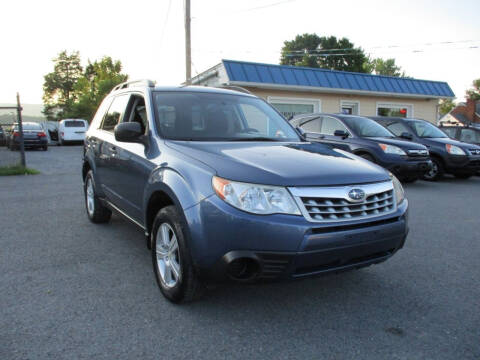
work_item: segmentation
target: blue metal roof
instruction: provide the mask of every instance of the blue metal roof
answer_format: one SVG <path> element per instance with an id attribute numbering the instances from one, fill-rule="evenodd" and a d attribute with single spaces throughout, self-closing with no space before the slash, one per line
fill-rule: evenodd
<path id="1" fill-rule="evenodd" d="M 430 97 L 455 97 L 454 93 L 446 82 L 433 81 L 376 75 L 361 73 L 347 72 L 323 69 L 267 64 L 228 60 L 222 60 L 230 81 L 248 83 L 281 85 L 288 86 L 317 87 L 335 89 L 343 89 L 351 91 L 360 91 L 410 95 Z"/>

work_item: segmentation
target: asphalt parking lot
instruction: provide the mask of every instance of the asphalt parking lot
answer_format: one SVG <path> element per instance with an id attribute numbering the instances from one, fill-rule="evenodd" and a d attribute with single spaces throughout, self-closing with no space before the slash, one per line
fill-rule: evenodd
<path id="1" fill-rule="evenodd" d="M 405 186 L 410 203 L 410 233 L 405 247 L 386 263 L 353 272 L 296 282 L 259 285 L 226 285 L 213 288 L 199 301 L 188 305 L 176 306 L 163 299 L 155 283 L 150 255 L 145 246 L 142 231 L 116 215 L 108 225 L 92 225 L 85 215 L 81 177 L 81 146 L 50 147 L 49 152 L 27 151 L 27 165 L 42 171 L 40 176 L 0 177 L 0 359 L 227 359 L 480 359 L 480 238 L 479 227 L 480 205 L 480 177 L 464 180 L 449 178 L 437 183 L 419 182 Z"/>

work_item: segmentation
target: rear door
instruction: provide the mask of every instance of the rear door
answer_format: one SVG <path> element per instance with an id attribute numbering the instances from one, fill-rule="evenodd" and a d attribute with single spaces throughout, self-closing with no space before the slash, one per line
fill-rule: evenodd
<path id="1" fill-rule="evenodd" d="M 121 195 L 114 191 L 115 184 L 118 180 L 119 172 L 117 158 L 117 145 L 114 136 L 114 128 L 122 119 L 129 101 L 130 94 L 120 94 L 114 98 L 102 122 L 98 132 L 98 137 L 96 147 L 96 167 L 98 178 L 103 191 L 109 201 L 118 206 L 121 204 Z"/>

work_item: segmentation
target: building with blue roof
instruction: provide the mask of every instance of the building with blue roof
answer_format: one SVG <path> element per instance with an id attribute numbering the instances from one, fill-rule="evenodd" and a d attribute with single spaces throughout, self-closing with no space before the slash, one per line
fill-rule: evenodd
<path id="1" fill-rule="evenodd" d="M 219 64 L 199 74 L 192 79 L 192 85 L 215 86 L 226 85 L 243 87 L 269 102 L 287 117 L 302 113 L 318 112 L 343 113 L 369 116 L 376 115 L 413 117 L 422 118 L 435 123 L 438 118 L 438 103 L 440 99 L 452 98 L 455 96 L 449 85 L 445 82 L 394 77 L 360 73 L 346 72 L 324 69 L 289 66 L 230 60 L 222 60 Z"/>

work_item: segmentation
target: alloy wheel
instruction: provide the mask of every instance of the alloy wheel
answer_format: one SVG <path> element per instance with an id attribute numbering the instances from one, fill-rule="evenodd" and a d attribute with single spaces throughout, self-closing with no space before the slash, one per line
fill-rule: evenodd
<path id="1" fill-rule="evenodd" d="M 93 217 L 95 209 L 94 194 L 93 184 L 91 178 L 89 177 L 87 178 L 86 191 L 87 209 L 90 216 Z"/>
<path id="2" fill-rule="evenodd" d="M 175 233 L 171 226 L 167 223 L 162 223 L 158 229 L 156 236 L 156 257 L 158 269 L 162 283 L 165 287 L 170 288 L 176 286 L 181 279 L 180 255 L 178 245 L 178 241 Z"/>

